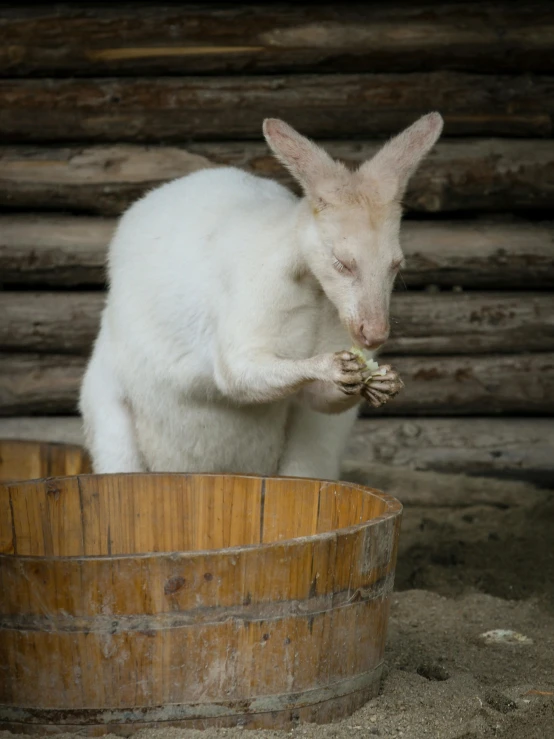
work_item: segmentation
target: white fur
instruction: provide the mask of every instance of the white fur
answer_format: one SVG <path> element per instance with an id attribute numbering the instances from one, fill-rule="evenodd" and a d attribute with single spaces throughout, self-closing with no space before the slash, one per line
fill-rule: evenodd
<path id="1" fill-rule="evenodd" d="M 379 192 L 377 168 L 351 173 L 281 121 L 269 120 L 263 126 L 269 144 L 302 184 L 307 195 L 299 199 L 280 185 L 233 168 L 207 169 L 162 186 L 133 205 L 122 218 L 109 250 L 109 291 L 100 331 L 82 386 L 80 405 L 95 472 L 170 471 L 275 474 L 338 478 L 340 456 L 355 417 L 362 379 L 357 363 L 344 351 L 353 341 L 368 346 L 380 342 L 388 324 L 388 306 L 396 265 L 402 257 L 398 241 L 399 211 L 390 192 L 394 176 L 394 140 L 388 144 L 386 196 Z M 406 165 L 408 128 L 399 148 L 398 190 L 440 133 L 439 117 L 433 113 L 414 125 L 428 134 L 411 152 L 411 169 Z M 344 272 L 337 259 L 353 268 Z"/>

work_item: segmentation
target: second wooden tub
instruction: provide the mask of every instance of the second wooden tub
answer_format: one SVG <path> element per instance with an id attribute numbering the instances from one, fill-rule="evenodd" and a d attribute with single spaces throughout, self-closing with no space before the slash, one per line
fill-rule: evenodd
<path id="1" fill-rule="evenodd" d="M 326 722 L 349 714 L 378 692 L 394 572 L 401 506 L 394 498 L 359 486 L 314 480 L 210 475 L 145 474 L 141 475 L 88 475 L 0 484 L 0 592 L 0 728 L 39 733 L 62 731 L 129 734 L 147 726 L 181 725 L 189 727 L 232 726 L 284 728 L 303 721 Z"/>

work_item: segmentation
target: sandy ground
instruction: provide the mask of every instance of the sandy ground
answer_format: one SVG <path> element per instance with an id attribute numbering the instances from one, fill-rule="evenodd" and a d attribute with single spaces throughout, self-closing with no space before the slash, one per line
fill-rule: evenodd
<path id="1" fill-rule="evenodd" d="M 389 631 L 387 661 L 381 695 L 347 720 L 326 726 L 304 725 L 287 732 L 232 729 L 197 732 L 169 728 L 139 732 L 136 739 L 235 739 L 239 736 L 274 738 L 291 737 L 350 739 L 354 737 L 372 737 L 412 739 L 478 739 L 489 737 L 508 739 L 554 739 L 554 493 L 510 483 L 497 483 L 488 487 L 487 496 L 478 482 L 455 489 L 454 480 L 422 478 L 421 493 L 416 490 L 406 501 Z M 495 629 L 512 629 L 528 638 L 524 643 L 487 644 L 481 635 Z M 9 733 L 0 733 L 0 739 L 11 737 Z M 433 484 L 437 494 L 427 494 Z"/>

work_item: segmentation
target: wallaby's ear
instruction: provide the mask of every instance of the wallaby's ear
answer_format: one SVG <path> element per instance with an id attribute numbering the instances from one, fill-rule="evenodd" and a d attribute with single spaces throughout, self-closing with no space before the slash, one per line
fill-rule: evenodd
<path id="1" fill-rule="evenodd" d="M 334 161 L 323 149 L 296 131 L 284 121 L 277 119 L 265 119 L 263 125 L 263 132 L 267 142 L 279 161 L 286 167 L 300 184 L 310 199 L 326 201 L 328 196 L 332 197 L 334 192 L 344 186 L 344 182 L 347 171 L 344 165 Z"/>
<path id="2" fill-rule="evenodd" d="M 422 117 L 382 147 L 380 151 L 370 160 L 360 167 L 359 172 L 365 182 L 378 189 L 380 197 L 387 201 L 401 199 L 410 178 L 417 168 L 422 160 L 430 151 L 440 136 L 443 126 L 443 119 L 439 113 L 434 112 Z"/>

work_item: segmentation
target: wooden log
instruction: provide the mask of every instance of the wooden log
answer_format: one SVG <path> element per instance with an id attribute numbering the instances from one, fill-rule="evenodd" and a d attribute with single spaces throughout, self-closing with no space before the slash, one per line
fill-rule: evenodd
<path id="1" fill-rule="evenodd" d="M 0 439 L 7 441 L 40 441 L 53 443 L 84 446 L 84 436 L 81 419 L 77 416 L 50 416 L 36 417 L 17 416 L 0 418 Z"/>
<path id="2" fill-rule="evenodd" d="M 44 148 L 32 149 L 21 147 L 0 147 L 0 206 L 21 209 L 85 211 L 111 215 L 120 213 L 149 190 L 165 182 L 210 166 L 209 160 L 181 148 L 169 147 L 152 148 L 127 145 L 119 145 L 110 147 Z"/>
<path id="3" fill-rule="evenodd" d="M 391 468 L 396 467 L 420 470 L 531 480 L 551 486 L 554 472 L 554 419 L 524 418 L 405 418 L 364 419 L 357 422 L 345 454 L 346 459 L 383 464 Z"/>
<path id="4" fill-rule="evenodd" d="M 454 509 L 466 509 L 475 506 L 503 509 L 514 507 L 533 507 L 544 502 L 545 496 L 544 490 L 533 483 L 520 480 L 497 480 L 480 476 L 473 476 L 463 473 L 452 473 L 416 470 L 378 463 L 346 458 L 341 465 L 341 479 L 385 491 L 400 500 L 404 507 L 402 531 L 405 532 L 406 514 L 410 508 L 420 514 L 418 523 L 421 524 L 422 508 L 439 513 Z"/>
<path id="5" fill-rule="evenodd" d="M 387 490 L 392 482 L 396 496 L 415 505 L 433 505 L 435 498 L 429 495 L 429 482 L 435 488 L 441 482 L 428 479 L 424 471 L 412 479 L 406 477 L 406 471 L 426 470 L 455 475 L 483 475 L 513 479 L 532 479 L 551 486 L 554 475 L 554 419 L 516 417 L 458 418 L 432 418 L 394 417 L 366 418 L 357 421 L 344 457 L 343 478 Z M 83 444 L 81 419 L 75 416 L 25 417 L 0 418 L 0 439 L 11 440 L 21 439 Z M 466 504 L 491 501 L 491 489 L 478 488 L 468 480 L 458 483 L 465 486 Z M 446 496 L 451 487 L 443 482 L 440 504 L 447 505 Z M 509 483 L 504 492 L 511 494 L 507 501 L 513 504 L 512 488 L 519 483 Z M 369 474 L 373 469 L 374 483 L 366 477 L 363 481 L 360 475 Z M 455 505 L 462 504 L 461 493 L 452 500 Z M 500 492 L 497 484 L 494 488 L 495 496 Z"/>
<path id="6" fill-rule="evenodd" d="M 101 292 L 37 293 L 20 292 L 16 293 L 0 292 L 0 348 L 19 351 L 31 351 L 64 352 L 68 354 L 86 354 L 90 352 L 92 344 L 98 332 L 101 312 L 105 301 L 105 294 Z"/>
<path id="7" fill-rule="evenodd" d="M 18 7 L 3 11 L 0 21 L 0 74 L 14 75 L 167 74 L 297 71 L 414 71 L 441 68 L 491 72 L 554 71 L 552 44 L 554 17 L 551 3 L 545 1 L 513 5 L 500 2 L 428 3 L 392 3 L 385 5 L 350 3 L 311 6 L 298 4 L 234 6 L 182 5 L 85 6 L 59 4 L 38 8 Z"/>
<path id="8" fill-rule="evenodd" d="M 391 315 L 391 336 L 384 348 L 385 354 L 469 354 L 499 352 L 537 351 L 554 351 L 554 294 L 544 293 L 456 293 L 397 292 L 393 296 Z"/>
<path id="9" fill-rule="evenodd" d="M 471 221 L 422 221 L 406 220 L 402 225 L 401 240 L 407 263 L 398 282 L 413 287 L 428 285 L 475 287 L 496 287 L 522 289 L 554 287 L 554 261 L 551 256 L 554 245 L 554 224 L 550 222 L 535 223 L 513 219 L 497 221 L 476 219 Z M 115 227 L 113 219 L 51 215 L 12 214 L 0 216 L 0 274 L 2 284 L 65 286 L 88 285 L 103 285 L 105 278 L 104 266 L 107 246 Z"/>
<path id="10" fill-rule="evenodd" d="M 63 414 L 76 414 L 79 389 L 85 367 L 85 358 L 61 355 L 0 354 L 0 415 L 5 416 L 28 414 L 58 415 Z"/>
<path id="11" fill-rule="evenodd" d="M 284 119 L 305 134 L 314 137 L 380 137 L 396 133 L 430 110 L 438 109 L 444 117 L 446 136 L 551 136 L 554 107 L 554 77 L 472 75 L 440 71 L 429 73 L 354 75 L 296 75 L 292 77 L 187 77 L 183 78 L 0 80 L 0 134 L 4 142 L 144 142 L 148 143 L 258 138 L 263 119 L 269 114 Z"/>
<path id="12" fill-rule="evenodd" d="M 92 285 L 105 285 L 105 264 L 108 245 L 116 225 L 115 220 L 95 217 L 77 217 L 26 214 L 0 215 L 0 283 L 5 284 L 27 284 L 65 286 Z"/>
<path id="13" fill-rule="evenodd" d="M 396 357 L 388 359 L 401 371 L 406 387 L 388 406 L 378 410 L 362 408 L 367 415 L 418 415 L 423 414 L 446 415 L 519 414 L 554 415 L 554 353 L 441 357 Z M 79 388 L 86 361 L 85 357 L 51 354 L 21 354 L 0 354 L 0 415 L 59 415 L 76 413 Z"/>
<path id="14" fill-rule="evenodd" d="M 362 413 L 368 415 L 454 415 L 523 414 L 554 415 L 554 353 L 537 354 L 497 355 L 441 357 L 389 357 L 385 359 L 399 370 L 405 385 L 403 392 L 389 404 L 375 410 L 368 405 L 362 406 Z"/>
<path id="15" fill-rule="evenodd" d="M 450 286 L 524 289 L 529 287 L 554 288 L 554 261 L 552 257 L 554 246 L 554 228 L 548 222 L 534 223 L 513 220 L 507 221 L 490 221 L 477 219 L 473 221 L 440 221 L 436 222 L 407 220 L 402 224 L 401 241 L 406 260 L 400 281 L 411 287 L 433 284 L 446 287 Z"/>
<path id="16" fill-rule="evenodd" d="M 207 165 L 209 159 L 218 164 L 242 167 L 258 175 L 273 177 L 288 187 L 293 184 L 290 176 L 262 143 L 212 143 L 190 144 L 187 150 L 175 147 L 146 147 L 129 145 L 59 148 L 0 147 L 0 207 L 15 209 L 80 211 L 108 215 L 118 214 L 151 188 Z M 444 141 L 439 143 L 412 179 L 404 202 L 407 210 L 429 213 L 444 211 L 528 211 L 554 208 L 554 151 L 549 141 L 490 140 Z M 330 154 L 355 167 L 374 154 L 379 146 L 376 142 L 325 142 Z"/>
<path id="17" fill-rule="evenodd" d="M 4 594 L 0 606 L 0 729 L 17 729 L 35 733 L 74 731 L 91 736 L 107 733 L 129 734 L 142 728 L 238 726 L 248 728 L 291 729 L 297 722 L 327 722 L 350 714 L 379 692 L 402 509 L 395 498 L 354 484 L 313 480 L 212 475 L 141 474 L 58 477 L 0 485 L 0 585 Z"/>
<path id="18" fill-rule="evenodd" d="M 391 337 L 384 348 L 387 354 L 464 354 L 529 351 L 554 351 L 554 295 L 547 293 L 457 293 L 398 292 L 393 295 L 391 315 Z M 98 330 L 105 294 L 100 292 L 10 292 L 0 292 L 0 350 L 52 352 L 73 354 L 88 353 Z"/>

